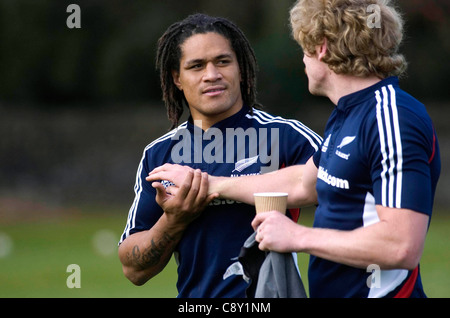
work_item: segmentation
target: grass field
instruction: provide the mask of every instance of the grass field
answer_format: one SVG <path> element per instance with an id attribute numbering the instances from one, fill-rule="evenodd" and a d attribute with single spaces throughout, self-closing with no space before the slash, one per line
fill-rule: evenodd
<path id="1" fill-rule="evenodd" d="M 115 212 L 108 215 L 104 213 L 83 213 L 78 215 L 30 221 L 5 223 L 0 220 L 0 297 L 107 297 L 176 297 L 176 265 L 172 259 L 163 272 L 143 286 L 139 287 L 134 286 L 123 276 L 121 266 L 116 253 L 116 244 L 125 224 L 126 216 Z M 448 246 L 448 235 L 450 228 L 450 214 L 435 214 L 428 236 L 421 264 L 422 278 L 424 286 L 429 297 L 450 297 L 450 250 Z M 69 264 L 77 264 L 80 268 L 81 288 L 68 288 L 66 281 L 72 273 L 66 271 Z M 299 266 L 307 286 L 306 279 L 308 256 L 301 254 L 299 258 Z M 311 217 L 304 214 L 301 220 L 303 224 L 311 224 Z M 98 243 L 102 248 L 102 253 L 95 247 Z"/>

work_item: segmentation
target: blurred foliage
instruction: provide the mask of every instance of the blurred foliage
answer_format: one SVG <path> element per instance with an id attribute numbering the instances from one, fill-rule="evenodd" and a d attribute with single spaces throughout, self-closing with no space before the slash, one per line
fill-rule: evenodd
<path id="1" fill-rule="evenodd" d="M 49 107 L 60 107 L 65 104 L 87 104 L 93 106 L 110 102 L 127 101 L 160 100 L 159 80 L 154 65 L 156 42 L 169 25 L 184 18 L 189 14 L 198 12 L 227 17 L 236 23 L 245 33 L 254 47 L 260 67 L 258 84 L 260 101 L 268 105 L 284 101 L 276 109 L 289 108 L 303 100 L 312 99 L 306 88 L 306 79 L 303 75 L 302 52 L 290 35 L 288 13 L 295 0 L 134 0 L 130 1 L 110 0 L 0 0 L 0 72 L 0 101 L 10 104 L 27 103 Z M 402 49 L 410 64 L 407 77 L 402 87 L 413 92 L 420 98 L 441 100 L 450 98 L 446 77 L 450 72 L 450 65 L 447 61 L 450 52 L 449 23 L 449 2 L 445 0 L 399 0 L 398 5 L 405 15 L 407 36 Z M 81 29 L 69 29 L 66 25 L 66 20 L 70 14 L 65 11 L 70 3 L 77 3 L 81 8 Z"/>
<path id="2" fill-rule="evenodd" d="M 289 11 L 295 0 L 36 0 L 0 0 L 0 115 L 0 163 L 0 197 L 37 199 L 53 204 L 100 202 L 111 204 L 127 204 L 133 200 L 132 188 L 137 165 L 146 144 L 170 128 L 162 106 L 159 78 L 154 66 L 157 40 L 171 24 L 197 12 L 229 18 L 243 30 L 254 48 L 259 64 L 258 82 L 259 100 L 268 111 L 287 117 L 299 119 L 321 134 L 331 109 L 327 99 L 311 96 L 308 91 L 301 50 L 290 34 Z M 450 95 L 448 86 L 450 39 L 447 34 L 450 25 L 448 0 L 397 0 L 398 4 L 406 19 L 406 35 L 402 49 L 409 63 L 407 76 L 402 80 L 402 87 L 426 103 L 440 136 L 442 162 L 450 157 L 450 137 L 447 106 Z M 73 2 L 81 7 L 81 29 L 69 29 L 65 23 L 71 14 L 67 8 Z M 443 170 L 436 201 L 447 206 L 450 199 L 445 191 L 450 185 L 449 173 Z M 17 213 L 0 201 L 0 212 Z"/>

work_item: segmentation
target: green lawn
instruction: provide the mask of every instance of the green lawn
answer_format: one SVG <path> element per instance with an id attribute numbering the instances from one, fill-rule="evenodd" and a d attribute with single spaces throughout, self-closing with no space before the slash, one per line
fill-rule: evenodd
<path id="1" fill-rule="evenodd" d="M 434 211 L 433 217 L 431 223 L 427 237 L 424 250 L 420 264 L 421 275 L 425 292 L 429 298 L 450 298 L 450 276 L 448 272 L 450 269 L 450 250 L 449 245 L 450 217 L 450 213 L 441 211 Z M 299 266 L 306 288 L 308 284 L 307 279 L 307 272 L 309 255 L 299 254 L 298 258 L 299 262 Z M 302 215 L 300 219 L 300 223 L 311 226 L 313 222 L 311 211 L 303 211 Z"/>
<path id="2" fill-rule="evenodd" d="M 0 258 L 0 297 L 176 297 L 176 267 L 173 262 L 159 275 L 144 286 L 136 287 L 123 276 L 121 265 L 118 259 L 116 246 L 126 221 L 126 215 L 122 217 L 115 214 L 109 217 L 104 216 L 69 218 L 61 220 L 57 220 L 0 226 L 0 232 L 6 233 L 14 243 L 10 255 Z M 103 255 L 96 250 L 93 243 L 95 235 L 98 230 L 108 230 L 115 234 L 115 241 L 110 241 L 107 249 L 113 248 L 113 254 Z M 81 288 L 68 288 L 66 282 L 68 278 L 73 272 L 66 272 L 69 264 L 76 264 L 80 266 L 80 274 Z"/>
<path id="3" fill-rule="evenodd" d="M 85 213 L 83 215 L 31 222 L 0 224 L 0 297 L 176 297 L 176 265 L 172 259 L 163 272 L 143 286 L 137 287 L 131 284 L 123 275 L 120 263 L 118 259 L 115 246 L 125 224 L 126 216 L 113 213 L 109 216 L 102 214 L 92 214 L 92 217 Z M 450 297 L 450 276 L 447 272 L 450 268 L 450 252 L 447 244 L 450 227 L 450 215 L 436 213 L 431 226 L 421 264 L 423 284 L 429 297 Z M 72 272 L 65 272 L 69 264 L 79 264 L 81 288 L 68 288 L 66 282 Z M 108 231 L 104 238 L 106 246 L 103 250 L 113 250 L 112 254 L 104 255 L 96 250 L 93 243 L 99 230 Z M 299 266 L 306 284 L 308 256 L 301 254 L 299 258 Z M 311 217 L 303 215 L 301 221 L 306 224 L 311 224 Z M 113 240 L 107 238 L 109 233 L 113 233 Z M 10 245 L 9 250 L 4 247 Z"/>

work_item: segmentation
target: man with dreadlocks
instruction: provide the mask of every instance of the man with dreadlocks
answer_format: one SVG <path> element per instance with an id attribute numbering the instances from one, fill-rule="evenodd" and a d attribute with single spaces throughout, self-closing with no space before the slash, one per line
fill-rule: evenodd
<path id="1" fill-rule="evenodd" d="M 177 287 L 180 297 L 244 297 L 247 285 L 241 276 L 232 275 L 237 267 L 236 258 L 245 241 L 253 232 L 251 222 L 255 214 L 254 206 L 231 200 L 219 200 L 215 194 L 208 195 L 208 175 L 236 177 L 261 173 L 297 164 L 304 164 L 319 147 L 322 139 L 300 122 L 272 116 L 260 110 L 256 98 L 256 60 L 252 49 L 244 34 L 229 20 L 196 14 L 170 26 L 159 40 L 156 63 L 159 70 L 163 97 L 173 129 L 147 146 L 138 169 L 135 187 L 135 199 L 130 209 L 126 226 L 120 241 L 119 254 L 125 276 L 136 285 L 143 284 L 163 270 L 173 253 L 178 265 L 178 278 Z M 172 184 L 166 181 L 149 183 L 145 179 L 151 170 L 166 163 L 180 163 L 193 168 L 179 187 L 180 191 L 175 194 L 166 193 L 166 188 Z M 180 125 L 179 120 L 186 106 L 191 114 L 188 120 Z M 287 215 L 295 221 L 298 217 L 298 210 L 287 211 Z"/>

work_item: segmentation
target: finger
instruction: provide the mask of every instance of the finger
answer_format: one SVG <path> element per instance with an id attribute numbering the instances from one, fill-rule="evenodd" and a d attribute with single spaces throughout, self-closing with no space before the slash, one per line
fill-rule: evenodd
<path id="1" fill-rule="evenodd" d="M 213 193 L 209 195 L 208 195 L 206 199 L 206 205 L 207 205 L 213 201 L 215 199 L 219 198 L 220 194 L 219 196 L 219 193 Z"/>
<path id="2" fill-rule="evenodd" d="M 255 240 L 258 242 L 260 242 L 261 241 L 263 237 L 261 236 L 263 235 L 262 231 L 262 227 L 259 227 L 255 230 L 256 232 Z"/>
<path id="3" fill-rule="evenodd" d="M 173 164 L 166 163 L 153 169 L 149 174 L 157 173 L 160 172 L 165 171 L 171 169 L 169 168 L 176 166 Z"/>
<path id="4" fill-rule="evenodd" d="M 145 177 L 146 181 L 150 182 L 154 181 L 163 180 L 161 176 L 160 178 L 160 173 L 153 173 L 149 174 L 146 178 Z"/>
<path id="5" fill-rule="evenodd" d="M 164 187 L 161 183 L 157 182 L 153 182 L 152 185 L 152 187 L 156 189 L 156 198 L 155 198 L 158 204 L 159 204 L 163 203 L 166 199 L 167 193 L 166 195 L 166 191 Z"/>
<path id="6" fill-rule="evenodd" d="M 178 197 L 181 199 L 185 200 L 190 192 L 192 184 L 194 177 L 194 171 L 190 170 L 189 170 L 184 180 L 179 189 L 178 193 Z"/>
<path id="7" fill-rule="evenodd" d="M 201 173 L 200 186 L 196 199 L 196 202 L 197 204 L 206 206 L 210 202 L 205 202 L 208 196 L 208 186 L 209 188 L 208 179 L 208 175 L 206 172 L 202 172 L 204 173 Z"/>
<path id="8" fill-rule="evenodd" d="M 209 205 L 212 201 L 218 198 L 219 198 L 220 194 L 218 193 L 212 193 L 208 195 L 209 186 L 208 181 L 208 177 L 207 173 L 204 173 L 202 181 L 202 184 L 200 192 L 204 192 L 200 194 L 199 195 L 199 199 L 201 196 L 202 204 L 205 207 Z"/>
<path id="9" fill-rule="evenodd" d="M 265 243 L 264 239 L 263 241 L 262 239 L 258 245 L 258 248 L 262 251 L 268 251 L 269 249 Z"/>
<path id="10" fill-rule="evenodd" d="M 259 249 L 263 251 L 267 251 L 268 249 L 266 245 L 266 241 L 264 239 L 264 232 L 262 230 L 258 229 L 257 231 L 257 235 L 255 236 L 255 240 L 259 243 L 258 246 Z"/>
<path id="11" fill-rule="evenodd" d="M 154 181 L 161 180 L 165 180 L 164 176 L 168 173 L 169 170 L 175 166 L 176 165 L 168 164 L 170 163 L 166 163 L 163 165 L 159 166 L 155 168 L 150 172 L 146 178 L 147 181 Z"/>
<path id="12" fill-rule="evenodd" d="M 265 220 L 267 216 L 267 212 L 263 212 L 265 213 L 260 213 L 256 214 L 256 215 L 251 224 L 251 225 L 256 232 L 261 223 Z"/>
<path id="13" fill-rule="evenodd" d="M 145 178 L 147 182 L 148 181 L 150 182 L 152 181 L 167 180 L 173 182 L 169 176 L 169 172 L 165 171 L 159 171 L 154 173 L 152 172 Z"/>
<path id="14" fill-rule="evenodd" d="M 200 190 L 202 179 L 202 174 L 200 170 L 197 168 L 194 172 L 189 191 L 186 196 L 186 200 L 191 203 L 194 204 L 198 204 L 197 199 Z"/>
<path id="15" fill-rule="evenodd" d="M 170 186 L 166 188 L 166 192 L 169 194 L 176 196 L 179 190 L 179 187 L 175 186 Z"/>

